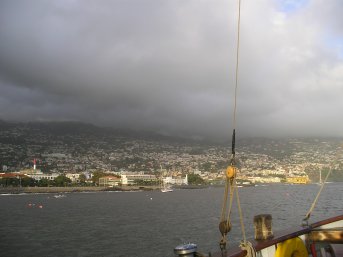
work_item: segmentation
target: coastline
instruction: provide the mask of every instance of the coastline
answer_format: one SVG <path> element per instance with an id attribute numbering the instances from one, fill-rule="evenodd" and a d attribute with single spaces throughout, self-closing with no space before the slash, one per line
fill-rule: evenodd
<path id="1" fill-rule="evenodd" d="M 21 194 L 52 193 L 62 193 L 85 192 L 96 192 L 117 191 L 121 192 L 144 191 L 151 191 L 160 190 L 160 186 L 120 186 L 110 187 L 88 186 L 81 186 L 77 187 L 0 187 L 0 195 L 11 194 Z M 224 185 L 218 184 L 213 185 L 193 185 L 173 186 L 174 189 L 182 190 L 186 189 L 188 190 L 197 189 L 206 189 L 210 187 L 224 187 Z M 253 185 L 238 185 L 238 187 L 243 187 L 266 186 L 270 184 L 255 184 Z M 290 185 L 314 185 L 319 183 L 306 183 L 308 184 L 288 184 Z M 289 183 L 273 183 L 276 184 L 287 184 Z M 328 184 L 335 182 L 327 182 Z"/>
<path id="2" fill-rule="evenodd" d="M 19 194 L 42 193 L 63 193 L 84 192 L 94 192 L 117 191 L 149 191 L 159 189 L 155 186 L 135 186 L 107 187 L 88 186 L 84 187 L 0 187 L 0 194 Z"/>

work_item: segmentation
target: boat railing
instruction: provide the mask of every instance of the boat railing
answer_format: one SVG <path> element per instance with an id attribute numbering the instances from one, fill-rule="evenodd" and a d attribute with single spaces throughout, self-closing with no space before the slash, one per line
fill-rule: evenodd
<path id="1" fill-rule="evenodd" d="M 343 244 L 343 215 L 339 215 L 334 217 L 316 222 L 306 227 L 302 226 L 274 233 L 274 237 L 270 239 L 262 240 L 254 240 L 252 243 L 254 248 L 256 252 L 262 251 L 262 250 L 272 246 L 290 239 L 298 237 L 302 237 L 304 241 L 315 243 L 336 244 Z M 243 250 L 239 247 L 234 247 L 224 252 L 224 256 L 222 252 L 212 253 L 207 256 L 214 257 L 221 257 L 225 256 L 230 257 L 243 257 L 247 255 L 247 251 Z M 194 255 L 186 255 L 189 256 L 194 256 L 196 257 L 205 255 L 194 252 Z"/>

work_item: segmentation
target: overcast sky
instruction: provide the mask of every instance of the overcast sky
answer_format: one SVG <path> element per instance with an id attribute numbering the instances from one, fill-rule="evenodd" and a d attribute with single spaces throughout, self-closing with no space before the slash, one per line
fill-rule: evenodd
<path id="1" fill-rule="evenodd" d="M 87 1 L 67 0 L 46 1 L 32 0 L 24 1 L 0 0 L 0 119 L 16 121 L 82 121 L 100 125 L 124 128 L 151 130 L 167 134 L 201 137 L 231 137 L 232 125 L 238 4 L 237 0 L 120 0 Z M 241 38 L 239 68 L 237 110 L 237 133 L 241 136 L 343 136 L 343 0 L 242 0 L 241 15 Z"/>

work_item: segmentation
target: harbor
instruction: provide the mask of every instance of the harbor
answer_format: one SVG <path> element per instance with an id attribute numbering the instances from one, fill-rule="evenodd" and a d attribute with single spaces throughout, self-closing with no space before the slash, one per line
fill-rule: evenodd
<path id="1" fill-rule="evenodd" d="M 154 257 L 175 257 L 173 250 L 176 245 L 191 242 L 198 244 L 198 251 L 205 254 L 218 252 L 220 235 L 218 230 L 219 216 L 218 212 L 222 199 L 223 188 L 216 188 L 210 187 L 205 189 L 183 190 L 176 190 L 172 193 L 164 194 L 159 191 L 111 192 L 83 193 L 69 193 L 63 198 L 56 198 L 51 194 L 4 195 L 0 197 L 0 205 L 4 207 L 1 212 L 4 225 L 0 227 L 2 256 L 13 257 L 21 256 L 26 257 L 34 255 L 39 256 L 72 257 L 81 256 L 85 257 L 102 256 L 122 257 L 127 256 Z M 318 189 L 318 185 L 271 185 L 239 188 L 241 198 L 244 210 L 244 221 L 246 225 L 246 232 L 249 237 L 254 235 L 253 217 L 258 213 L 262 213 L 269 209 L 273 219 L 273 229 L 275 233 L 293 226 L 299 226 L 303 217 L 310 206 L 310 202 Z M 327 185 L 320 199 L 318 207 L 313 213 L 312 220 L 316 221 L 341 212 L 341 198 L 343 187 L 342 183 L 332 183 Z M 241 235 L 236 212 L 234 212 L 233 229 L 228 244 L 230 248 L 240 243 Z M 29 203 L 43 206 L 43 208 L 28 207 Z"/>

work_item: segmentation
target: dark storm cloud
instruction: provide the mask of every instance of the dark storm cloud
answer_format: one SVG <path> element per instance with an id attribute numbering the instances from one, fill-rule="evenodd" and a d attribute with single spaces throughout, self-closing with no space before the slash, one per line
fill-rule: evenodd
<path id="1" fill-rule="evenodd" d="M 25 120 L 78 120 L 109 126 L 149 129 L 172 134 L 202 136 L 225 136 L 230 134 L 232 117 L 237 7 L 236 1 L 142 1 L 2 1 L 0 11 L 0 119 Z M 252 2 L 242 1 L 242 20 L 237 119 L 239 131 L 246 135 L 298 135 L 309 133 L 316 135 L 343 135 L 340 128 L 342 124 L 338 117 L 343 104 L 341 100 L 343 71 L 342 58 L 342 19 L 340 13 L 342 6 L 338 0 L 325 4 L 321 1 L 304 1 L 299 5 L 284 1 L 261 0 Z M 279 8 L 283 4 L 288 8 Z"/>

